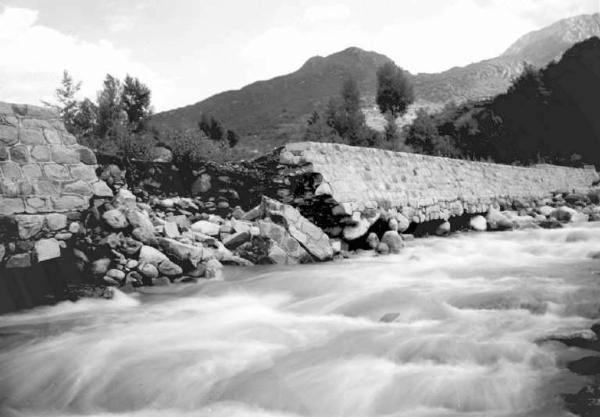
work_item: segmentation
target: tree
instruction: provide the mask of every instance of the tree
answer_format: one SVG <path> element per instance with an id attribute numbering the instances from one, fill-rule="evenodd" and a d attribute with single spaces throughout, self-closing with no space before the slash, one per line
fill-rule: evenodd
<path id="1" fill-rule="evenodd" d="M 230 148 L 233 148 L 239 141 L 239 137 L 235 132 L 231 130 L 227 130 L 226 135 L 227 141 L 228 143 Z"/>
<path id="2" fill-rule="evenodd" d="M 144 123 L 150 116 L 152 112 L 151 105 L 151 90 L 137 78 L 126 75 L 121 91 L 120 104 L 123 110 L 126 113 L 130 131 L 137 132 L 144 130 Z"/>
<path id="3" fill-rule="evenodd" d="M 62 79 L 59 87 L 55 90 L 55 94 L 58 104 L 52 104 L 44 102 L 45 105 L 56 108 L 59 112 L 65 126 L 69 132 L 74 133 L 74 125 L 73 125 L 75 116 L 78 110 L 78 102 L 75 97 L 81 87 L 81 82 L 75 82 L 70 73 L 66 70 L 64 70 Z"/>
<path id="4" fill-rule="evenodd" d="M 90 99 L 86 98 L 78 103 L 77 111 L 73 119 L 73 134 L 89 137 L 94 133 L 97 122 L 97 114 L 98 110 L 96 106 Z"/>
<path id="5" fill-rule="evenodd" d="M 209 129 L 210 133 L 209 137 L 213 140 L 218 141 L 223 140 L 224 130 L 221 124 L 216 118 L 212 117 L 211 116 L 210 123 L 210 127 Z"/>
<path id="6" fill-rule="evenodd" d="M 404 70 L 398 67 L 393 62 L 387 62 L 380 67 L 377 71 L 377 86 L 376 101 L 382 114 L 391 113 L 394 118 L 405 113 L 408 107 L 414 100 L 414 93 L 412 85 L 409 81 L 407 76 Z"/>
<path id="7" fill-rule="evenodd" d="M 98 93 L 97 100 L 97 120 L 96 133 L 100 138 L 109 137 L 114 137 L 122 127 L 123 122 L 126 122 L 125 117 L 121 114 L 122 110 L 121 100 L 122 94 L 122 86 L 120 81 L 108 73 L 103 83 L 103 89 Z"/>
<path id="8" fill-rule="evenodd" d="M 387 143 L 392 143 L 398 140 L 399 134 L 398 129 L 395 118 L 391 113 L 386 113 L 386 124 L 384 132 L 384 137 Z"/>

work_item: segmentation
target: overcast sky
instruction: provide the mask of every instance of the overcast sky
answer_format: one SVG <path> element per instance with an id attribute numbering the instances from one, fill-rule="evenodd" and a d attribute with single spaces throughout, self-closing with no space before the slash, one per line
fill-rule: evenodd
<path id="1" fill-rule="evenodd" d="M 251 82 L 291 72 L 298 68 L 311 56 L 329 54 L 350 46 L 356 46 L 388 55 L 399 65 L 412 72 L 435 72 L 499 55 L 521 35 L 569 16 L 600 11 L 600 0 L 311 0 L 128 0 L 114 1 L 80 0 L 0 0 L 0 100 L 34 104 L 51 97 L 65 68 L 83 82 L 82 94 L 93 98 L 107 72 L 121 77 L 128 73 L 138 77 L 152 88 L 155 111 L 159 111 L 194 103 L 220 91 L 239 88 Z"/>

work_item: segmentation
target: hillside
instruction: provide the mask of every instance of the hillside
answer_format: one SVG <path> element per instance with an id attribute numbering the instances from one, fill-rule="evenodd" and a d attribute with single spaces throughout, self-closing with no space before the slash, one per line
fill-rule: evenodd
<path id="1" fill-rule="evenodd" d="M 352 47 L 325 57 L 311 57 L 298 71 L 269 80 L 256 82 L 238 90 L 224 92 L 192 105 L 160 113 L 154 116 L 153 125 L 164 130 L 177 130 L 195 128 L 203 112 L 216 117 L 242 137 L 241 145 L 259 152 L 287 142 L 297 140 L 301 137 L 307 117 L 315 109 L 319 109 L 333 96 L 338 94 L 342 80 L 349 75 L 356 79 L 362 92 L 369 124 L 379 128 L 384 124 L 374 105 L 375 83 L 375 70 L 390 58 L 374 52 Z M 434 74 L 419 73 L 411 76 L 415 89 L 418 106 L 436 107 L 450 100 L 461 101 L 491 97 L 506 91 L 510 83 L 522 70 L 525 61 L 541 68 L 560 56 L 563 52 L 575 43 L 593 36 L 600 36 L 600 13 L 564 19 L 542 29 L 526 34 L 511 45 L 501 56 Z"/>

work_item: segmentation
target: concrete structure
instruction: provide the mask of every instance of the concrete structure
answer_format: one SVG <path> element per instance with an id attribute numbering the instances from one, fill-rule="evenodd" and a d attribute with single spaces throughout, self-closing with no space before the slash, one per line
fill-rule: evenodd
<path id="1" fill-rule="evenodd" d="M 542 199 L 557 191 L 587 191 L 600 177 L 593 167 L 582 169 L 548 165 L 524 167 L 453 159 L 328 143 L 302 142 L 287 145 L 279 151 L 279 162 L 292 171 L 319 176 L 314 191 L 315 195 L 330 195 L 339 206 L 336 213 L 349 215 L 369 209 L 392 210 L 397 211 L 413 222 L 417 223 L 448 218 L 466 213 L 485 213 L 491 205 L 502 204 L 511 205 L 515 200 L 530 201 Z"/>

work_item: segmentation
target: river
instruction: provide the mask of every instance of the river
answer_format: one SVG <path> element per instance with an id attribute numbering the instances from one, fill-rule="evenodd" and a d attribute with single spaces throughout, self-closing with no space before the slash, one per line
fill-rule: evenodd
<path id="1" fill-rule="evenodd" d="M 3 417 L 46 416 L 286 416 L 363 416 L 566 416 L 559 394 L 578 391 L 586 380 L 569 372 L 564 365 L 587 354 L 549 339 L 554 335 L 589 334 L 588 329 L 598 317 L 600 302 L 600 260 L 590 259 L 590 253 L 600 249 L 600 225 L 592 223 L 563 229 L 461 234 L 448 238 L 416 239 L 400 254 L 302 266 L 240 268 L 227 271 L 223 280 L 211 280 L 196 284 L 149 289 L 135 297 L 119 293 L 112 301 L 87 300 L 0 316 L 0 413 Z"/>

